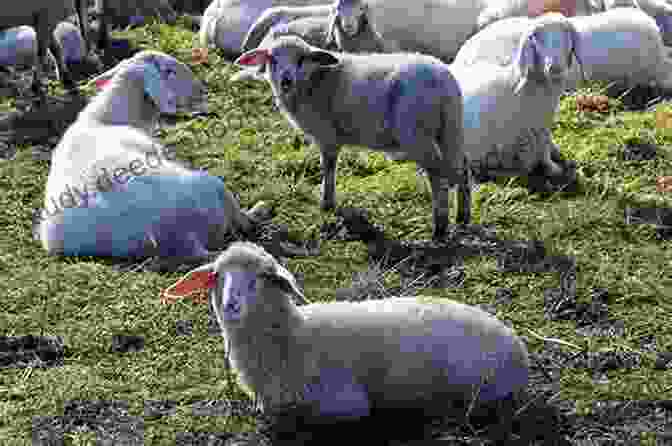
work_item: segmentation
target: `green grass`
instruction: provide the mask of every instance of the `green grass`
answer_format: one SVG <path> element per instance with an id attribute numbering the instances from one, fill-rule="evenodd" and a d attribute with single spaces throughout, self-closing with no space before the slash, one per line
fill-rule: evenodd
<path id="1" fill-rule="evenodd" d="M 207 307 L 184 302 L 171 306 L 159 305 L 158 293 L 181 274 L 119 273 L 102 261 L 91 258 L 67 259 L 49 258 L 31 236 L 31 209 L 41 206 L 49 163 L 33 160 L 29 147 L 22 147 L 14 160 L 0 163 L 0 333 L 4 335 L 48 334 L 64 336 L 68 351 L 64 367 L 43 369 L 5 369 L 0 372 L 0 444 L 29 445 L 32 416 L 60 415 L 66 399 L 113 399 L 129 401 L 131 415 L 141 416 L 144 400 L 174 399 L 178 404 L 176 416 L 145 421 L 145 444 L 173 444 L 177 431 L 219 431 L 249 429 L 250 425 L 232 425 L 223 417 L 192 417 L 190 404 L 197 400 L 226 398 L 222 338 L 207 336 Z M 672 130 L 656 129 L 653 113 L 627 113 L 618 109 L 605 120 L 577 114 L 571 97 L 565 97 L 553 133 L 566 158 L 577 160 L 585 191 L 576 197 L 530 195 L 518 179 L 482 186 L 477 195 L 476 223 L 495 224 L 501 238 L 543 240 L 551 253 L 571 255 L 577 259 L 579 300 L 586 300 L 592 287 L 608 288 L 613 299 L 611 315 L 626 322 L 625 337 L 585 340 L 576 335 L 574 322 L 549 322 L 543 318 L 543 289 L 558 286 L 557 274 L 498 273 L 494 259 L 474 258 L 466 261 L 467 280 L 460 289 L 430 290 L 426 293 L 474 304 L 492 302 L 497 287 L 509 287 L 518 295 L 513 304 L 499 311 L 498 316 L 512 321 L 520 334 L 527 328 L 597 350 L 637 348 L 637 337 L 654 333 L 662 350 L 672 350 L 672 243 L 657 241 L 650 226 L 624 224 L 623 206 L 672 206 L 672 197 L 655 193 L 655 177 L 672 173 Z M 199 118 L 162 133 L 164 141 L 178 144 L 178 156 L 225 177 L 229 188 L 240 193 L 245 208 L 262 199 L 272 202 L 278 210 L 276 220 L 306 238 L 315 237 L 322 223 L 333 220 L 334 214 L 319 210 L 319 157 L 272 107 L 269 87 L 259 84 L 227 85 L 227 79 L 236 69 L 215 55 L 210 66 L 193 68 L 210 86 L 209 105 L 221 118 Z M 345 150 L 340 158 L 337 188 L 339 205 L 366 207 L 374 222 L 383 223 L 389 236 L 414 239 L 431 237 L 430 195 L 418 189 L 413 164 L 388 162 L 380 154 Z M 586 371 L 566 368 L 562 377 L 562 397 L 576 400 L 579 407 L 598 399 L 672 399 L 671 372 L 653 370 L 650 355 L 640 370 L 610 372 L 608 385 L 595 385 Z M 362 243 L 326 242 L 319 257 L 291 259 L 290 270 L 305 274 L 305 295 L 325 302 L 331 299 L 336 288 L 350 286 L 353 272 L 366 269 L 366 249 Z M 187 61 L 194 34 L 184 29 L 155 24 L 124 33 L 145 48 L 156 48 Z M 650 138 L 664 148 L 654 162 L 621 162 L 616 149 L 630 137 Z M 122 355 L 109 352 L 112 334 L 120 332 L 145 336 L 145 350 Z M 194 320 L 194 334 L 191 338 L 173 335 L 176 319 Z M 531 349 L 541 346 L 534 340 Z"/>

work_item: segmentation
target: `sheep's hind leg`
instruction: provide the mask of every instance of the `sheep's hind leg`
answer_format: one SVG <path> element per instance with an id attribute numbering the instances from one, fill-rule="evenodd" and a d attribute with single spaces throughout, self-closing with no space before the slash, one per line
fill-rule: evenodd
<path id="1" fill-rule="evenodd" d="M 450 190 L 453 185 L 448 181 L 442 177 L 438 169 L 424 167 L 428 174 L 432 192 L 432 212 L 433 228 L 432 239 L 436 241 L 442 240 L 445 236 L 448 229 L 449 212 L 450 204 Z"/>
<path id="2" fill-rule="evenodd" d="M 335 193 L 336 174 L 337 160 L 340 149 L 338 146 L 332 146 L 324 147 L 320 146 L 321 158 L 321 173 L 322 177 L 321 186 L 321 198 L 320 205 L 323 210 L 329 210 L 335 208 L 336 204 Z"/>
<path id="3" fill-rule="evenodd" d="M 46 101 L 46 91 L 42 86 L 41 79 L 45 71 L 44 68 L 48 61 L 47 54 L 48 43 L 52 40 L 49 32 L 48 17 L 46 11 L 39 11 L 33 14 L 33 26 L 36 32 L 37 44 L 37 60 L 33 72 L 33 78 L 31 88 L 32 92 L 37 96 L 36 102 L 38 106 L 43 105 Z"/>

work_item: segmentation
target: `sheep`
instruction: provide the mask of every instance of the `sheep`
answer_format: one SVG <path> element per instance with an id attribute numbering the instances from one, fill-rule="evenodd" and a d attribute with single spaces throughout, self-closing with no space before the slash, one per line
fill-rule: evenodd
<path id="1" fill-rule="evenodd" d="M 141 51 L 91 81 L 104 87 L 78 115 L 77 119 L 66 131 L 54 151 L 45 194 L 45 210 L 40 225 L 40 239 L 45 250 L 52 255 L 77 256 L 143 257 L 150 256 L 205 259 L 212 255 L 208 250 L 221 245 L 227 233 L 234 229 L 248 230 L 250 221 L 240 211 L 238 203 L 219 178 L 199 171 L 192 171 L 172 161 L 167 149 L 153 142 L 151 134 L 159 113 L 174 113 L 179 110 L 204 110 L 206 98 L 203 84 L 194 78 L 188 66 L 161 52 Z"/>
<path id="2" fill-rule="evenodd" d="M 40 80 L 43 73 L 43 67 L 47 62 L 48 58 L 47 49 L 51 49 L 54 54 L 63 85 L 67 90 L 75 87 L 74 82 L 62 60 L 59 46 L 54 43 L 53 32 L 58 24 L 72 14 L 75 8 L 78 15 L 81 9 L 85 4 L 85 0 L 26 0 L 19 2 L 9 2 L 0 15 L 0 31 L 17 26 L 31 25 L 35 30 L 38 42 L 37 51 L 39 63 L 35 64 L 34 75 L 32 89 L 38 96 L 38 100 L 42 102 L 46 99 L 46 93 L 42 87 Z"/>
<path id="3" fill-rule="evenodd" d="M 672 71 L 671 60 L 660 36 L 655 21 L 644 12 L 635 8 L 616 8 L 605 12 L 589 16 L 573 17 L 568 19 L 578 31 L 585 77 L 593 80 L 608 81 L 625 81 L 629 86 L 655 84 L 664 89 L 672 88 Z M 468 66 L 484 62 L 494 63 L 501 66 L 506 66 L 512 63 L 517 43 L 532 19 L 519 17 L 506 19 L 495 23 L 483 30 L 466 42 L 456 57 L 454 64 Z M 576 66 L 570 70 L 565 87 L 573 90 L 579 85 L 584 75 Z"/>
<path id="4" fill-rule="evenodd" d="M 661 0 L 602 0 L 604 5 L 604 10 L 609 10 L 620 7 L 639 8 L 647 14 L 655 19 L 660 31 L 663 41 L 666 46 L 672 45 L 672 6 L 666 2 Z"/>
<path id="5" fill-rule="evenodd" d="M 85 52 L 85 43 L 78 27 L 67 21 L 59 23 L 54 32 L 55 43 L 60 46 L 61 50 L 62 63 L 67 67 L 74 79 L 100 71 L 102 67 L 99 60 Z M 28 25 L 8 29 L 0 32 L 0 65 L 5 66 L 32 67 L 37 61 L 37 37 L 34 29 Z M 49 49 L 48 54 L 52 66 L 56 69 L 59 80 L 61 75 L 58 71 L 58 63 Z"/>
<path id="6" fill-rule="evenodd" d="M 577 16 L 585 16 L 604 11 L 603 0 L 490 0 L 488 5 L 480 14 L 477 21 L 477 30 L 482 30 L 490 24 L 502 19 L 512 17 L 535 17 L 549 11 L 559 12 L 568 17 Z"/>
<path id="7" fill-rule="evenodd" d="M 426 415 L 444 415 L 451 407 L 460 408 L 472 402 L 477 404 L 505 400 L 520 401 L 525 394 L 529 376 L 529 354 L 523 341 L 503 323 L 479 308 L 447 299 L 429 303 L 416 296 L 357 302 L 313 303 L 297 307 L 292 299 L 301 304 L 309 302 L 296 284 L 295 277 L 260 246 L 247 242 L 234 242 L 214 261 L 192 270 L 163 293 L 164 304 L 197 292 L 208 292 L 210 304 L 220 327 L 230 360 L 244 386 L 255 395 L 264 412 L 288 407 L 305 408 L 319 419 L 355 419 L 367 416 L 378 409 L 422 409 Z"/>
<path id="8" fill-rule="evenodd" d="M 447 228 L 449 187 L 466 181 L 464 168 L 466 159 L 462 150 L 463 135 L 462 95 L 449 67 L 436 58 L 426 55 L 402 53 L 360 55 L 325 51 L 310 45 L 297 36 L 283 36 L 271 43 L 270 47 L 247 51 L 234 62 L 245 67 L 256 67 L 266 64 L 266 79 L 270 84 L 277 106 L 292 125 L 310 136 L 320 149 L 322 177 L 320 206 L 325 210 L 335 208 L 335 179 L 337 158 L 342 145 L 359 145 L 383 152 L 392 160 L 414 160 L 428 172 L 432 189 L 433 207 L 433 238 L 442 238 Z M 461 221 L 465 204 L 458 208 L 457 221 Z"/>
<path id="9" fill-rule="evenodd" d="M 290 22 L 307 18 L 315 18 L 317 17 L 330 18 L 333 10 L 333 4 L 325 5 L 301 6 L 294 7 L 288 6 L 279 6 L 266 9 L 262 13 L 249 28 L 241 45 L 241 52 L 245 52 L 260 46 L 262 41 L 272 28 L 277 25 L 290 23 Z"/>
<path id="10" fill-rule="evenodd" d="M 244 39 L 250 27 L 267 8 L 278 6 L 304 6 L 330 4 L 334 0 L 213 0 L 203 14 L 198 40 L 201 49 L 213 45 L 222 50 L 227 57 L 236 58 L 241 54 L 241 47 Z"/>
<path id="11" fill-rule="evenodd" d="M 538 168 L 542 168 L 544 177 L 553 181 L 573 176 L 571 165 L 563 166 L 559 162 L 559 149 L 552 144 L 549 131 L 566 81 L 567 73 L 572 66 L 572 56 L 576 57 L 579 66 L 584 58 L 579 34 L 572 21 L 558 13 L 549 13 L 535 18 L 511 18 L 506 21 L 525 24 L 518 39 L 513 63 L 504 66 L 485 61 L 468 65 L 458 63 L 457 59 L 450 67 L 461 88 L 464 100 L 464 133 L 465 151 L 477 182 L 488 181 L 493 176 L 529 175 Z M 469 185 L 460 184 L 458 193 L 470 196 Z M 488 33 L 489 28 L 498 26 L 502 21 L 494 24 L 479 33 Z"/>
<path id="12" fill-rule="evenodd" d="M 277 10 L 282 8 L 269 8 L 250 29 L 242 46 L 243 52 L 259 47 L 266 47 L 274 40 L 283 35 L 295 35 L 300 37 L 307 43 L 315 47 L 343 52 L 360 53 L 383 53 L 398 52 L 398 46 L 391 42 L 383 41 L 368 18 L 368 7 L 360 0 L 338 0 L 329 8 L 333 8 L 333 15 L 300 18 L 286 23 L 277 19 L 267 20 L 263 17 L 270 11 Z M 250 78 L 262 79 L 263 66 L 258 70 L 246 70 L 236 74 L 232 81 Z M 256 44 L 256 37 L 261 36 L 260 27 L 265 31 L 265 26 L 257 26 L 262 21 L 267 24 L 275 23 L 260 44 Z M 347 33 L 342 27 L 341 23 L 348 23 L 348 29 Z M 318 7 L 295 8 L 296 9 L 314 9 Z"/>

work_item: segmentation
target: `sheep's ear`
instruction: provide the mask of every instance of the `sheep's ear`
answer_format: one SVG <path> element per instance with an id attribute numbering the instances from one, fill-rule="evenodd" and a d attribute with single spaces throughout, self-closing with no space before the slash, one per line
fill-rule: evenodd
<path id="1" fill-rule="evenodd" d="M 241 46 L 241 50 L 243 53 L 258 47 L 271 28 L 277 24 L 279 20 L 279 16 L 268 13 L 267 9 L 266 13 L 262 14 L 249 29 L 245 37 Z"/>
<path id="2" fill-rule="evenodd" d="M 338 12 L 335 7 L 330 15 L 330 20 L 326 39 L 325 44 L 328 48 L 328 46 L 335 42 L 335 32 L 337 24 L 338 18 Z"/>
<path id="3" fill-rule="evenodd" d="M 577 64 L 582 76 L 582 80 L 585 80 L 585 73 L 583 69 L 583 59 L 582 50 L 581 37 L 579 33 L 574 26 L 571 26 L 570 31 L 571 40 L 572 46 L 572 53 L 576 59 Z"/>
<path id="4" fill-rule="evenodd" d="M 329 52 L 321 50 L 314 50 L 305 56 L 304 55 L 303 63 L 307 62 L 315 64 L 322 68 L 330 68 L 338 66 L 340 63 L 339 59 Z"/>
<path id="5" fill-rule="evenodd" d="M 287 292 L 294 294 L 296 298 L 296 302 L 303 305 L 309 303 L 302 292 L 299 288 L 294 277 L 289 271 L 279 264 L 276 263 L 276 267 L 275 276 L 279 281 L 283 283 L 285 287 Z"/>
<path id="6" fill-rule="evenodd" d="M 229 82 L 236 82 L 246 80 L 263 80 L 263 75 L 265 71 L 265 65 L 261 65 L 258 69 L 250 68 L 245 69 L 233 75 L 229 78 Z"/>
<path id="7" fill-rule="evenodd" d="M 241 66 L 252 66 L 263 65 L 269 62 L 271 57 L 270 50 L 266 48 L 258 48 L 246 52 L 239 57 L 235 60 L 234 64 Z"/>
<path id="8" fill-rule="evenodd" d="M 177 300 L 198 295 L 208 294 L 209 290 L 216 286 L 216 279 L 217 275 L 214 268 L 214 263 L 209 263 L 190 271 L 172 285 L 161 292 L 160 299 L 162 303 L 173 303 Z M 198 302 L 203 303 L 203 299 L 198 299 Z"/>
<path id="9" fill-rule="evenodd" d="M 525 39 L 519 49 L 516 61 L 516 65 L 518 73 L 519 80 L 517 84 L 514 88 L 514 95 L 518 95 L 527 82 L 530 68 L 533 65 L 535 56 L 535 47 L 532 35 L 528 35 Z"/>
<path id="10" fill-rule="evenodd" d="M 91 79 L 87 84 L 87 86 L 95 85 L 98 88 L 103 88 L 112 78 L 118 70 L 119 65 L 118 65 L 106 71 Z"/>

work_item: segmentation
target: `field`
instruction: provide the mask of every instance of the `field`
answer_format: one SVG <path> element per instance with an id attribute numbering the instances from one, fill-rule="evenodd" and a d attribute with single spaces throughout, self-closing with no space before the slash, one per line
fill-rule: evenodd
<path id="1" fill-rule="evenodd" d="M 528 328 L 543 337 L 558 338 L 592 354 L 636 357 L 635 365 L 610 367 L 585 366 L 569 361 L 548 367 L 557 370 L 548 398 L 575 414 L 577 426 L 565 434 L 575 444 L 618 444 L 580 442 L 595 435 L 603 440 L 613 434 L 592 434 L 587 427 L 600 401 L 672 401 L 672 372 L 659 360 L 660 353 L 672 351 L 672 241 L 659 238 L 653 225 L 627 223 L 625 208 L 672 207 L 672 194 L 656 193 L 655 179 L 672 173 L 672 130 L 657 122 L 655 112 L 625 111 L 619 99 L 610 100 L 610 113 L 577 112 L 574 96 L 565 96 L 552 134 L 566 159 L 576 160 L 581 187 L 576 194 L 531 195 L 519 178 L 483 185 L 475 194 L 474 222 L 494 226 L 499 240 L 540 240 L 549 255 L 570 256 L 576 263 L 576 301 L 586 303 L 606 289 L 609 324 L 620 329 L 604 336 L 586 336 L 577 331 L 577 317 L 565 319 L 544 317 L 544 290 L 559 287 L 558 273 L 502 272 L 493 256 L 472 256 L 463 261 L 464 280 L 457 286 L 424 289 L 422 294 L 493 306 L 500 287 L 512 291 L 510 303 L 494 305 L 497 316 L 511 322 L 519 334 L 528 337 L 531 352 L 549 351 L 553 347 L 530 335 Z M 62 365 L 51 367 L 7 367 L 0 370 L 0 445 L 30 445 L 33 416 L 60 416 L 71 400 L 121 400 L 128 403 L 128 415 L 143 419 L 145 445 L 173 444 L 182 432 L 253 432 L 253 417 L 195 416 L 191 405 L 204 400 L 246 399 L 241 388 L 227 389 L 222 338 L 208 333 L 208 308 L 187 301 L 168 306 L 159 304 L 158 293 L 182 275 L 180 271 L 161 273 L 119 266 L 103 258 L 48 258 L 31 234 L 31 215 L 42 203 L 49 162 L 35 158 L 31 146 L 20 145 L 14 159 L 0 161 L 0 294 L 0 334 L 7 336 L 61 336 L 66 347 Z M 237 69 L 215 54 L 207 64 L 192 67 L 209 88 L 209 106 L 218 115 L 182 121 L 161 131 L 161 140 L 177 147 L 177 157 L 224 178 L 229 189 L 239 194 L 243 208 L 262 200 L 275 206 L 274 223 L 287 225 L 292 240 L 318 239 L 323 224 L 336 222 L 335 213 L 319 211 L 319 154 L 274 110 L 269 87 L 260 83 L 228 84 L 227 79 Z M 366 208 L 371 222 L 384 226 L 385 236 L 392 240 L 429 240 L 431 232 L 431 197 L 416 176 L 414 164 L 387 161 L 381 154 L 345 149 L 340 157 L 337 181 L 338 206 Z M 289 258 L 288 269 L 302 278 L 306 296 L 315 301 L 333 301 L 336 289 L 352 287 L 353 273 L 367 271 L 367 244 L 358 241 L 324 240 L 318 256 Z M 155 48 L 189 62 L 193 33 L 182 27 L 153 24 L 118 34 L 142 48 Z M 639 431 L 633 426 L 658 412 L 652 408 L 611 438 L 639 444 L 670 444 L 670 437 L 654 437 L 672 418 L 669 406 L 659 426 L 646 425 Z M 658 147 L 654 160 L 623 161 L 623 146 L 645 142 Z M 141 336 L 145 344 L 139 351 L 119 352 L 111 347 L 117 334 Z M 369 288 L 401 286 L 399 273 L 368 274 Z M 170 416 L 148 416 L 148 400 L 172 400 Z M 63 445 L 94 444 L 94 432 L 66 432 Z M 192 320 L 192 336 L 180 335 L 175 326 Z M 10 111 L 14 102 L 3 98 L 2 111 Z M 573 346 L 553 346 L 568 353 L 578 353 Z M 672 112 L 672 105 L 661 104 L 658 113 Z M 52 82 L 51 93 L 60 92 Z"/>

